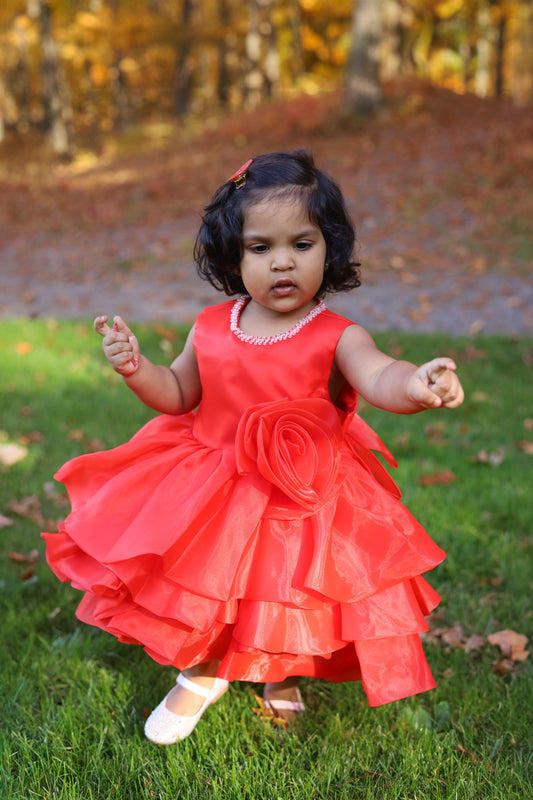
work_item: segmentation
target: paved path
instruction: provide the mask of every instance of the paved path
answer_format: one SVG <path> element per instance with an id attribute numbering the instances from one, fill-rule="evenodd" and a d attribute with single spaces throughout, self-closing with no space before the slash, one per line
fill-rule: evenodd
<path id="1" fill-rule="evenodd" d="M 90 319 L 99 313 L 120 314 L 130 320 L 159 320 L 190 323 L 205 304 L 220 302 L 226 298 L 197 277 L 194 266 L 183 252 L 191 251 L 196 221 L 188 220 L 171 225 L 161 225 L 158 230 L 137 228 L 102 231 L 96 236 L 65 237 L 41 234 L 28 246 L 27 240 L 13 242 L 0 248 L 0 317 L 58 317 Z M 453 334 L 497 333 L 533 336 L 533 280 L 490 273 L 470 276 L 432 269 L 429 261 L 427 271 L 406 276 L 400 269 L 387 277 L 363 276 L 363 286 L 355 292 L 328 297 L 328 306 L 374 330 L 444 331 Z M 170 242 L 168 249 L 161 246 L 161 242 Z"/>

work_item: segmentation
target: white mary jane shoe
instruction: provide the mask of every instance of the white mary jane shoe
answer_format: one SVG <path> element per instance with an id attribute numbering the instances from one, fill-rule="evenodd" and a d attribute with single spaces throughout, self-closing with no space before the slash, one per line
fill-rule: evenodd
<path id="1" fill-rule="evenodd" d="M 177 678 L 176 683 L 182 686 L 187 690 L 205 698 L 204 702 L 198 712 L 192 716 L 179 715 L 169 710 L 166 704 L 166 698 L 155 708 L 146 721 L 144 731 L 147 738 L 154 743 L 162 745 L 170 745 L 189 736 L 193 731 L 206 709 L 223 695 L 229 686 L 228 681 L 216 677 L 211 689 L 204 688 L 180 673 Z"/>

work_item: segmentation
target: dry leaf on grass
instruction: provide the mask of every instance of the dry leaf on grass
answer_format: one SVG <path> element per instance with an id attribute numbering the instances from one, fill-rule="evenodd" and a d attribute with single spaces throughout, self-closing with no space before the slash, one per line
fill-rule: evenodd
<path id="1" fill-rule="evenodd" d="M 465 755 L 469 758 L 475 763 L 478 764 L 483 763 L 481 759 L 480 759 L 469 750 L 458 744 L 457 751 Z M 487 768 L 492 771 L 492 766 L 487 763 Z"/>
<path id="2" fill-rule="evenodd" d="M 446 469 L 442 470 L 436 470 L 431 473 L 425 473 L 419 476 L 417 482 L 422 485 L 429 486 L 437 484 L 440 485 L 449 485 L 457 479 L 455 475 L 450 469 Z"/>
<path id="3" fill-rule="evenodd" d="M 475 458 L 474 461 L 478 463 L 487 464 L 494 467 L 499 467 L 505 459 L 506 455 L 506 450 L 503 446 L 494 451 L 490 452 L 484 449 L 479 452 Z"/>
<path id="4" fill-rule="evenodd" d="M 19 563 L 35 564 L 39 558 L 39 554 L 38 550 L 34 549 L 28 554 L 23 554 L 13 551 L 9 553 L 9 559 L 14 562 Z"/>
<path id="5" fill-rule="evenodd" d="M 28 452 L 26 447 L 13 443 L 0 443 L 0 464 L 6 466 L 11 466 L 23 460 L 27 456 Z"/>
<path id="6" fill-rule="evenodd" d="M 488 635 L 488 641 L 493 645 L 498 646 L 504 657 L 513 661 L 521 661 L 526 660 L 529 654 L 525 648 L 528 641 L 527 637 L 512 630 L 507 629 Z"/>
<path id="7" fill-rule="evenodd" d="M 517 441 L 517 446 L 520 450 L 529 455 L 533 455 L 533 441 L 523 440 L 518 442 Z"/>
<path id="8" fill-rule="evenodd" d="M 485 646 L 485 638 L 477 634 L 473 634 L 473 635 L 464 640 L 464 648 L 466 652 L 471 652 L 480 649 Z"/>
<path id="9" fill-rule="evenodd" d="M 17 500 L 11 500 L 7 505 L 8 509 L 18 515 L 33 522 L 43 530 L 50 526 L 54 527 L 56 523 L 50 520 L 45 520 L 41 510 L 41 504 L 36 496 L 28 496 L 19 501 Z"/>
<path id="10" fill-rule="evenodd" d="M 288 720 L 280 716 L 276 715 L 275 711 L 265 704 L 264 700 L 252 689 L 250 689 L 259 707 L 252 709 L 254 713 L 258 715 L 262 719 L 268 721 L 274 725 L 280 726 L 287 730 L 288 726 Z"/>

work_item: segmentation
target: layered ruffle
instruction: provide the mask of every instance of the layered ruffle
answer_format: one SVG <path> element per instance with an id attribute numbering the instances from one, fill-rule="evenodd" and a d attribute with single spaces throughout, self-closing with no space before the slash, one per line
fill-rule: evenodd
<path id="1" fill-rule="evenodd" d="M 289 675 L 308 675 L 335 681 L 361 679 L 371 705 L 379 705 L 435 686 L 420 646 L 419 633 L 428 629 L 424 618 L 440 599 L 420 575 L 438 564 L 445 556 L 401 503 L 398 490 L 371 448 L 394 461 L 376 435 L 359 417 L 344 417 L 324 398 L 301 401 L 281 401 L 250 408 L 240 423 L 234 450 L 205 447 L 193 434 L 194 415 L 156 417 L 127 443 L 111 451 L 82 456 L 67 463 L 56 476 L 68 489 L 73 511 L 55 534 L 46 533 L 48 562 L 58 577 L 85 593 L 77 612 L 79 619 L 114 634 L 120 641 L 142 645 L 154 660 L 181 668 L 219 658 L 221 678 L 276 682 Z"/>

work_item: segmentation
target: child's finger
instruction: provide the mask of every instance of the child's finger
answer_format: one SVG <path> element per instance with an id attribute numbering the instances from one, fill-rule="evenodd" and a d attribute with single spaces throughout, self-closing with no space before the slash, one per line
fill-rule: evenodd
<path id="1" fill-rule="evenodd" d="M 107 335 L 112 332 L 112 329 L 107 323 L 108 318 L 106 314 L 95 318 L 93 325 L 94 329 L 97 333 L 103 337 Z"/>
<path id="2" fill-rule="evenodd" d="M 121 317 L 117 315 L 113 319 L 113 330 L 126 335 L 129 338 L 135 335 L 133 333 L 131 330 Z"/>
<path id="3" fill-rule="evenodd" d="M 435 358 L 426 365 L 427 376 L 430 384 L 435 384 L 443 374 L 449 371 L 456 371 L 456 364 L 452 359 L 445 357 L 441 358 Z"/>

